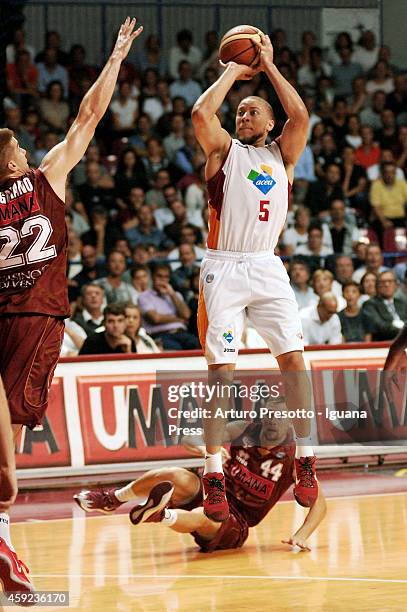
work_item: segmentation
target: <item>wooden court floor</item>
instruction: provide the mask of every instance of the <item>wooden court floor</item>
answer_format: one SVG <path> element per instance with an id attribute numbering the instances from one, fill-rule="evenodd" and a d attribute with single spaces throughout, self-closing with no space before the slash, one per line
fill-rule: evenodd
<path id="1" fill-rule="evenodd" d="M 253 529 L 243 549 L 209 554 L 200 553 L 190 536 L 176 533 L 163 525 L 151 524 L 133 527 L 125 514 L 107 516 L 85 517 L 79 508 L 75 510 L 75 518 L 19 523 L 13 525 L 13 542 L 22 559 L 28 563 L 37 588 L 43 590 L 70 590 L 70 609 L 96 611 L 157 611 L 180 612 L 260 610 L 286 611 L 407 611 L 407 493 L 327 499 L 328 514 L 320 530 L 311 537 L 311 553 L 296 553 L 279 541 L 295 531 L 305 511 L 293 502 L 281 502 L 257 528 Z M 64 608 L 47 608 L 43 610 L 60 610 Z"/>

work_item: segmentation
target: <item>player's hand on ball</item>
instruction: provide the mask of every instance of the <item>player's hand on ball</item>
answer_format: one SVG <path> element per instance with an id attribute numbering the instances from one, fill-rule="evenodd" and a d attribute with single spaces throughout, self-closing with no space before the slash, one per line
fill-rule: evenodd
<path id="1" fill-rule="evenodd" d="M 273 65 L 274 53 L 272 44 L 268 35 L 265 34 L 259 30 L 259 34 L 261 39 L 261 42 L 253 41 L 259 48 L 259 67 L 263 70 Z"/>
<path id="2" fill-rule="evenodd" d="M 295 546 L 299 547 L 302 551 L 309 551 L 311 550 L 305 539 L 302 538 L 295 535 L 292 536 L 292 537 L 286 540 L 282 540 L 282 543 L 290 545 L 294 547 Z"/>
<path id="3" fill-rule="evenodd" d="M 140 35 L 143 30 L 143 25 L 134 30 L 136 23 L 136 18 L 131 19 L 128 16 L 125 21 L 121 26 L 118 35 L 114 50 L 114 53 L 118 53 L 121 57 L 122 61 L 128 54 L 134 40 Z"/>
<path id="4" fill-rule="evenodd" d="M 221 61 L 219 61 L 220 65 L 224 68 L 230 67 L 230 69 L 234 71 L 235 76 L 235 80 L 251 80 L 254 76 L 260 72 L 260 67 L 258 64 L 254 67 L 250 67 L 242 64 L 238 64 L 232 61 L 225 64 Z"/>

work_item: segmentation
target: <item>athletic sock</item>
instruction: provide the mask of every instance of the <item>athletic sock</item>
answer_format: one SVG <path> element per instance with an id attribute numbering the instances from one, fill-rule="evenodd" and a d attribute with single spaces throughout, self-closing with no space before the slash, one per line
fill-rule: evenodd
<path id="1" fill-rule="evenodd" d="M 5 540 L 6 543 L 13 552 L 15 550 L 14 549 L 11 542 L 10 527 L 10 522 L 9 515 L 6 513 L 0 513 L 0 537 Z"/>
<path id="2" fill-rule="evenodd" d="M 312 441 L 311 436 L 301 438 L 296 436 L 295 437 L 296 447 L 296 451 L 295 456 L 298 460 L 301 457 L 305 457 L 314 456 L 314 453 L 312 445 Z"/>
<path id="3" fill-rule="evenodd" d="M 219 452 L 212 454 L 206 453 L 205 457 L 205 461 L 204 474 L 211 472 L 223 473 L 222 462 L 222 455 L 220 450 Z"/>
<path id="4" fill-rule="evenodd" d="M 146 496 L 139 496 L 134 494 L 131 483 L 124 487 L 115 491 L 114 492 L 115 497 L 122 503 L 129 501 L 134 501 L 138 504 L 142 504 L 147 500 Z"/>
<path id="5" fill-rule="evenodd" d="M 165 512 L 164 518 L 162 519 L 161 523 L 167 526 L 171 526 L 175 524 L 177 520 L 178 516 L 177 515 L 177 511 L 173 509 L 170 509 L 166 508 L 164 512 Z"/>

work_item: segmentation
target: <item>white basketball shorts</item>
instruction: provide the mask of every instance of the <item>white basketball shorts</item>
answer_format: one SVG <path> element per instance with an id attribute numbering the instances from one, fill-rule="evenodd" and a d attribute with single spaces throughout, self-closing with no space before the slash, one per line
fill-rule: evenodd
<path id="1" fill-rule="evenodd" d="M 208 249 L 201 265 L 199 306 L 198 307 L 198 329 L 200 339 L 208 364 L 236 363 L 240 342 L 247 316 L 253 326 L 264 339 L 271 352 L 275 356 L 292 351 L 303 350 L 303 336 L 297 303 L 285 267 L 279 257 L 267 251 L 251 253 L 228 252 Z"/>

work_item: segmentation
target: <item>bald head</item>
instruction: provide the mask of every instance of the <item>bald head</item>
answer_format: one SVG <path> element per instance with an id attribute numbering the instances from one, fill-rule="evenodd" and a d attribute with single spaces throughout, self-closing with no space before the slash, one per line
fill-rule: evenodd
<path id="1" fill-rule="evenodd" d="M 250 105 L 254 104 L 260 106 L 267 114 L 268 118 L 274 122 L 275 118 L 274 119 L 274 114 L 272 106 L 263 98 L 259 96 L 253 96 L 249 96 L 240 101 L 238 109 L 243 105 L 250 104 Z"/>

